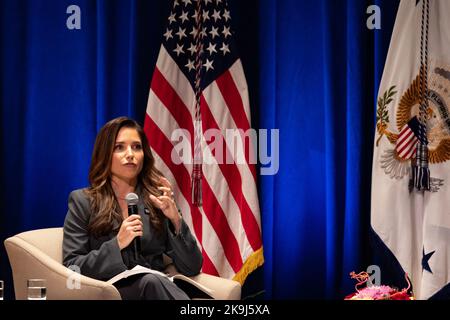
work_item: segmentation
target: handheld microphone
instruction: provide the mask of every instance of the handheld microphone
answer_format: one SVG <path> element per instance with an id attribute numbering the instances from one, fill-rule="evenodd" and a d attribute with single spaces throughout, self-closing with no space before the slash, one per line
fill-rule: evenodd
<path id="1" fill-rule="evenodd" d="M 128 208 L 128 214 L 129 216 L 133 214 L 139 214 L 138 211 L 138 206 L 137 206 L 139 199 L 138 195 L 134 193 L 128 193 L 125 198 Z M 132 243 L 134 258 L 136 260 L 138 259 L 141 249 L 141 247 L 140 236 L 138 236 L 133 239 Z"/>

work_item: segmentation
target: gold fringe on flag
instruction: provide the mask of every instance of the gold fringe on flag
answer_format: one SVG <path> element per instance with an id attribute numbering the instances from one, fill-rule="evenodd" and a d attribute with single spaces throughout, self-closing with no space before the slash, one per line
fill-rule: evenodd
<path id="1" fill-rule="evenodd" d="M 251 255 L 248 257 L 239 271 L 233 278 L 233 280 L 237 281 L 242 285 L 243 285 L 248 275 L 264 263 L 263 248 L 262 246 L 261 248 L 256 251 Z"/>

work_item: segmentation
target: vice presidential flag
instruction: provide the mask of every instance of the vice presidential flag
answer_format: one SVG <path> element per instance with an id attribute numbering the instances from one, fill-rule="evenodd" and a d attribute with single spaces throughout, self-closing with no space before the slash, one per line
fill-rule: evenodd
<path id="1" fill-rule="evenodd" d="M 386 257 L 393 258 L 390 267 L 384 266 L 381 270 L 381 281 L 385 284 L 391 284 L 387 275 L 392 273 L 394 266 L 398 266 L 410 277 L 415 297 L 419 299 L 426 299 L 439 296 L 449 297 L 450 265 L 450 118 L 449 114 L 450 98 L 450 17 L 450 0 L 402 0 L 397 15 L 378 96 L 377 125 L 375 140 L 372 183 L 371 225 L 385 251 Z M 420 176 L 414 181 L 413 171 L 421 166 L 426 170 L 416 171 L 416 175 L 424 174 L 429 181 L 429 190 L 419 190 L 414 182 L 424 177 Z M 405 280 L 402 287 L 408 286 Z"/>
<path id="2" fill-rule="evenodd" d="M 194 234 L 204 257 L 203 272 L 243 282 L 248 274 L 263 263 L 260 214 L 256 184 L 255 162 L 251 152 L 246 151 L 253 148 L 248 139 L 251 127 L 248 91 L 242 64 L 235 47 L 231 25 L 231 15 L 226 2 L 221 0 L 207 1 L 182 0 L 174 2 L 167 23 L 151 84 L 144 126 L 153 152 L 156 158 L 156 166 L 173 184 L 177 203 L 181 210 L 184 219 Z"/>

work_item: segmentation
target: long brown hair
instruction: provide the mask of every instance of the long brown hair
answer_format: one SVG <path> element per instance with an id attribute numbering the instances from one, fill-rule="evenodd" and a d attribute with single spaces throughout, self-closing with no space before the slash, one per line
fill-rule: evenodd
<path id="1" fill-rule="evenodd" d="M 90 185 L 85 192 L 90 196 L 92 216 L 88 226 L 88 231 L 96 236 L 101 236 L 113 231 L 114 222 L 121 224 L 123 220 L 120 207 L 111 184 L 111 175 L 112 155 L 119 130 L 125 127 L 135 129 L 138 133 L 140 137 L 144 154 L 143 167 L 137 178 L 137 185 L 140 186 L 145 207 L 149 209 L 150 223 L 156 230 L 158 234 L 162 234 L 164 216 L 159 209 L 154 208 L 150 200 L 149 195 L 159 196 L 161 192 L 156 188 L 160 186 L 159 177 L 163 175 L 154 166 L 154 158 L 150 149 L 147 138 L 141 126 L 135 121 L 127 117 L 120 117 L 112 120 L 105 124 L 98 133 L 94 146 L 89 173 L 89 179 Z"/>

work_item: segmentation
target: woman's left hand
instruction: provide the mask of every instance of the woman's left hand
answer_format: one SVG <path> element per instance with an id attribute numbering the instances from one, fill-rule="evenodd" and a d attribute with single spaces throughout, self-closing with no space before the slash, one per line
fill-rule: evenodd
<path id="1" fill-rule="evenodd" d="M 158 187 L 159 190 L 163 192 L 163 195 L 157 197 L 153 195 L 150 195 L 150 198 L 153 204 L 162 211 L 165 216 L 171 221 L 174 226 L 177 234 L 179 230 L 181 225 L 181 218 L 174 200 L 172 188 L 170 183 L 165 177 L 160 177 L 160 182 L 164 187 Z"/>

